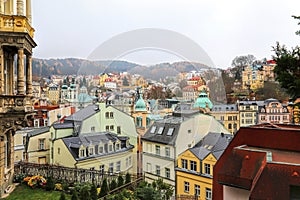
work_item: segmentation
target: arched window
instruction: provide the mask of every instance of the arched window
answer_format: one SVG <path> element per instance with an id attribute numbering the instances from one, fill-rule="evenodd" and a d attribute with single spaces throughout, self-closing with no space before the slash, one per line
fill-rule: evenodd
<path id="1" fill-rule="evenodd" d="M 147 127 L 150 126 L 151 121 L 149 117 L 146 117 L 146 125 Z"/>
<path id="2" fill-rule="evenodd" d="M 232 124 L 230 122 L 228 125 L 228 129 L 232 129 Z"/>

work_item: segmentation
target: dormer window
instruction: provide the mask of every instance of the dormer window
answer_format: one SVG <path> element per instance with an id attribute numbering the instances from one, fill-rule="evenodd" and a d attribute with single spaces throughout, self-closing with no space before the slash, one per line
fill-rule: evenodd
<path id="1" fill-rule="evenodd" d="M 113 151 L 113 147 L 110 143 L 109 148 L 109 152 L 112 152 Z"/>
<path id="2" fill-rule="evenodd" d="M 104 150 L 103 146 L 99 146 L 99 152 L 101 155 L 104 151 Z"/>
<path id="3" fill-rule="evenodd" d="M 158 134 L 162 135 L 161 134 L 163 133 L 164 127 L 160 127 L 157 133 Z"/>
<path id="4" fill-rule="evenodd" d="M 150 133 L 154 134 L 156 130 L 156 126 L 152 126 L 151 131 L 150 129 Z"/>
<path id="5" fill-rule="evenodd" d="M 115 147 L 116 151 L 120 150 L 120 144 L 118 143 L 116 143 Z"/>
<path id="6" fill-rule="evenodd" d="M 81 148 L 79 152 L 79 157 L 82 157 L 80 158 L 85 157 L 85 149 Z"/>
<path id="7" fill-rule="evenodd" d="M 94 147 L 90 147 L 89 150 L 88 154 L 89 152 L 89 155 L 94 155 Z"/>

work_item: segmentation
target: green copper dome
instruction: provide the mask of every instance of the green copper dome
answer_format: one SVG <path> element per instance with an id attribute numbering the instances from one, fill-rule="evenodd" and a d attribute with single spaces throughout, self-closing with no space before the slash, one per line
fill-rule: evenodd
<path id="1" fill-rule="evenodd" d="M 141 96 L 143 95 L 140 95 L 140 96 L 136 103 L 135 107 L 135 111 L 147 111 L 146 105 L 142 97 Z"/>
<path id="2" fill-rule="evenodd" d="M 199 95 L 196 101 L 196 102 L 193 107 L 196 108 L 205 108 L 209 107 L 207 108 L 212 109 L 213 105 L 209 98 L 208 99 L 208 94 L 204 91 L 202 91 Z"/>

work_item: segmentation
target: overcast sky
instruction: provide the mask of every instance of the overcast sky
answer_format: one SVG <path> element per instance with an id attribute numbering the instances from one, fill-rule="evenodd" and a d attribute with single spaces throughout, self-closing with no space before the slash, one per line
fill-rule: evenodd
<path id="1" fill-rule="evenodd" d="M 300 15 L 300 0 L 294 0 L 203 0 L 111 0 L 107 1 L 101 0 L 32 0 L 33 25 L 36 30 L 35 37 L 38 46 L 34 51 L 34 57 L 43 58 L 64 58 L 68 57 L 87 58 L 94 49 L 114 36 L 133 30 L 145 28 L 154 28 L 171 30 L 184 35 L 195 42 L 203 48 L 217 67 L 225 68 L 230 67 L 231 63 L 235 56 L 251 54 L 260 59 L 265 57 L 270 60 L 272 53 L 272 48 L 277 41 L 289 47 L 299 45 L 300 37 L 294 34 L 299 27 L 291 15 Z M 164 51 L 146 50 L 133 53 L 120 58 L 142 64 L 151 64 L 159 62 L 173 62 L 181 59 Z"/>

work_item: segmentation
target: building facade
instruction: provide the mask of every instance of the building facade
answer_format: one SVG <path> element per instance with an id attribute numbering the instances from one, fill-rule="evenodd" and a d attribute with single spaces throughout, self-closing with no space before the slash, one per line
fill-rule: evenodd
<path id="1" fill-rule="evenodd" d="M 143 171 L 144 171 L 146 180 L 150 181 L 162 178 L 165 182 L 174 186 L 175 188 L 175 169 L 178 156 L 183 152 L 196 144 L 209 132 L 228 133 L 228 131 L 217 121 L 211 116 L 199 113 L 194 111 L 189 114 L 191 115 L 179 116 L 172 116 L 159 121 L 155 121 L 142 138 L 143 150 Z"/>
<path id="2" fill-rule="evenodd" d="M 215 164 L 222 154 L 231 140 L 233 135 L 228 134 L 208 133 L 200 142 L 193 147 L 185 151 L 180 155 L 177 160 L 176 175 L 176 196 L 182 199 L 187 198 L 197 197 L 197 199 L 203 199 L 207 200 L 212 199 L 212 194 L 213 168 Z"/>
<path id="3" fill-rule="evenodd" d="M 31 24 L 31 0 L 20 0 L 16 1 L 10 0 L 1 0 L 0 3 L 0 83 L 0 165 L 0 197 L 4 193 L 7 187 L 12 183 L 14 172 L 14 137 L 15 131 L 29 125 L 33 114 L 32 102 L 31 101 L 33 91 L 32 86 L 32 51 L 36 44 L 33 39 L 34 30 Z"/>

